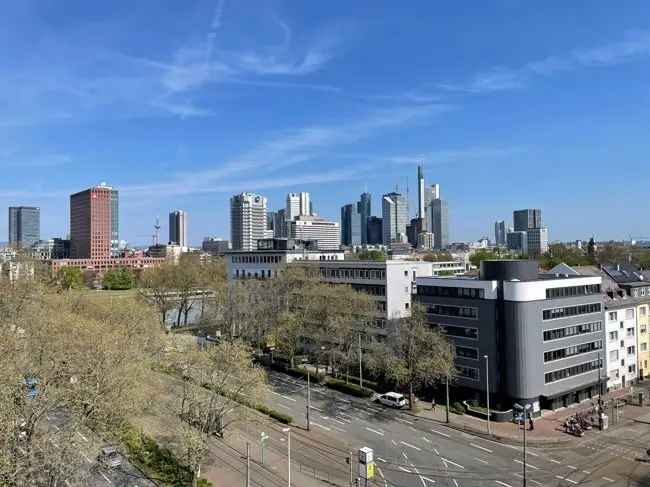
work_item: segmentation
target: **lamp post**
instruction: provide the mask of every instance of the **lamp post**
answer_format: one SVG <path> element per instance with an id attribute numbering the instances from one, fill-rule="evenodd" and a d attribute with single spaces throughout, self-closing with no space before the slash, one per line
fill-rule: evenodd
<path id="1" fill-rule="evenodd" d="M 486 391 L 487 413 L 487 429 L 488 435 L 491 435 L 490 412 L 490 399 L 489 376 L 489 365 L 488 356 L 487 354 L 483 356 L 485 360 L 486 380 Z"/>
<path id="2" fill-rule="evenodd" d="M 522 412 L 523 439 L 523 487 L 527 487 L 526 472 L 526 418 L 527 414 L 526 413 L 530 410 L 531 406 L 529 403 L 524 406 L 519 405 L 521 404 L 515 403 L 514 405 L 516 409 Z"/>
<path id="3" fill-rule="evenodd" d="M 287 445 L 288 465 L 288 484 L 287 482 L 288 487 L 291 487 L 291 429 L 289 428 L 283 428 L 282 431 L 286 433 L 287 433 Z"/>

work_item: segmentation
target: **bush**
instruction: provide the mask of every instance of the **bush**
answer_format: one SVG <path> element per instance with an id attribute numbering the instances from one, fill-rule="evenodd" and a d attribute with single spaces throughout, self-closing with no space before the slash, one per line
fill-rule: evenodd
<path id="1" fill-rule="evenodd" d="M 368 380 L 364 378 L 363 383 L 364 388 L 372 389 L 377 392 L 385 392 L 379 385 L 376 381 Z M 344 380 L 355 385 L 359 385 L 360 381 L 358 377 L 351 376 Z M 340 379 L 343 380 L 345 379 Z"/>
<path id="2" fill-rule="evenodd" d="M 306 380 L 307 380 L 307 370 L 300 368 L 288 368 L 285 372 L 289 375 Z M 325 379 L 325 375 L 321 373 L 317 374 L 313 373 L 310 373 L 310 382 L 321 384 Z"/>
<path id="3" fill-rule="evenodd" d="M 464 405 L 460 402 L 457 401 L 452 404 L 450 408 L 450 411 L 460 415 L 464 415 L 466 411 Z"/>
<path id="4" fill-rule="evenodd" d="M 252 405 L 253 408 L 262 413 L 267 415 L 276 420 L 284 424 L 290 424 L 293 422 L 293 418 L 290 416 L 280 412 L 272 409 L 262 404 Z"/>
<path id="5" fill-rule="evenodd" d="M 351 383 L 346 383 L 345 381 L 336 379 L 329 378 L 325 383 L 325 386 L 334 390 L 352 395 L 358 397 L 364 398 L 368 398 L 373 395 L 374 391 L 365 387 L 361 387 L 355 384 Z"/>

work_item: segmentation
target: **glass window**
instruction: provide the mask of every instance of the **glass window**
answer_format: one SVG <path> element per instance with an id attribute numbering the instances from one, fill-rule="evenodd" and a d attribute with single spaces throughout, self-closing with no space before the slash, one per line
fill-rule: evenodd
<path id="1" fill-rule="evenodd" d="M 627 309 L 626 312 L 626 320 L 629 320 L 634 319 L 635 316 L 634 309 Z"/>
<path id="2" fill-rule="evenodd" d="M 610 321 L 616 321 L 617 319 L 617 312 L 613 311 L 615 312 L 609 312 L 608 316 Z"/>

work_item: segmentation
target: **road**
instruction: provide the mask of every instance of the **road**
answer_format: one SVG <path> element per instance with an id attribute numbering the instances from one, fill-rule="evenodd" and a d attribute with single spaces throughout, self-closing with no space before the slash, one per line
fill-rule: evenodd
<path id="1" fill-rule="evenodd" d="M 369 485 L 400 487 L 426 487 L 436 484 L 452 487 L 488 486 L 493 487 L 518 487 L 523 484 L 523 453 L 521 447 L 489 440 L 450 428 L 442 424 L 390 409 L 369 401 L 360 400 L 319 386 L 312 386 L 311 430 L 346 443 L 353 452 L 364 445 L 374 449 L 376 461 L 376 478 Z M 637 460 L 645 456 L 645 447 L 641 438 L 640 424 L 627 431 L 623 429 L 611 433 L 590 432 L 580 442 L 578 447 L 561 449 L 545 448 L 527 448 L 526 472 L 528 484 L 534 487 L 540 487 L 585 485 L 599 487 L 650 485 L 650 464 Z M 266 400 L 268 405 L 293 416 L 296 423 L 304 425 L 306 408 L 306 382 L 273 371 L 269 377 L 271 388 Z M 646 426 L 645 434 L 650 436 L 650 427 Z"/>

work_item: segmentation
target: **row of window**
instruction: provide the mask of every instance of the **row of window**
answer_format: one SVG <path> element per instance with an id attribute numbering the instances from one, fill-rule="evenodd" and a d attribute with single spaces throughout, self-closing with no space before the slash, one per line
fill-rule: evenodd
<path id="1" fill-rule="evenodd" d="M 650 296 L 650 287 L 647 288 L 643 287 L 645 288 L 641 288 L 632 290 L 632 294 L 634 297 L 638 297 L 640 296 L 642 297 L 647 295 Z"/>
<path id="2" fill-rule="evenodd" d="M 462 366 L 457 366 L 456 369 L 458 376 L 465 379 L 477 381 L 479 380 L 479 371 L 477 368 Z"/>
<path id="3" fill-rule="evenodd" d="M 375 296 L 386 296 L 386 286 L 378 285 L 354 284 L 350 286 L 357 291 L 363 292 L 370 295 Z"/>
<path id="4" fill-rule="evenodd" d="M 263 263 L 273 263 L 277 264 L 282 262 L 282 257 L 278 255 L 233 255 L 231 258 L 233 263 L 250 263 L 254 264 Z"/>
<path id="5" fill-rule="evenodd" d="M 479 335 L 479 332 L 477 328 L 466 327 L 450 325 L 436 325 L 439 326 L 440 332 L 450 336 L 454 336 L 456 337 L 477 340 Z"/>
<path id="6" fill-rule="evenodd" d="M 266 278 L 277 277 L 277 271 L 268 270 L 250 271 L 242 270 L 236 269 L 235 272 L 235 279 L 243 278 L 241 279 L 250 278 L 262 278 L 262 279 Z"/>
<path id="7" fill-rule="evenodd" d="M 602 331 L 602 321 L 596 321 L 598 322 L 593 322 L 570 326 L 562 328 L 547 330 L 543 332 L 543 340 L 547 341 L 559 339 L 573 336 Z"/>
<path id="8" fill-rule="evenodd" d="M 434 286 L 418 286 L 418 294 L 427 296 L 444 297 L 479 299 L 483 297 L 483 290 L 479 289 L 454 287 Z"/>
<path id="9" fill-rule="evenodd" d="M 543 310 L 543 320 L 549 320 L 562 318 L 579 315 L 601 312 L 601 303 L 590 303 L 588 304 L 556 308 Z"/>
<path id="10" fill-rule="evenodd" d="M 545 374 L 545 383 L 547 384 L 565 379 L 601 368 L 602 366 L 602 359 L 599 359 L 577 365 L 554 371 Z"/>
<path id="11" fill-rule="evenodd" d="M 591 285 L 586 285 L 566 287 L 554 288 L 546 289 L 546 298 L 548 299 L 568 297 L 583 296 L 587 295 L 600 294 L 601 290 L 600 284 L 593 284 Z"/>
<path id="12" fill-rule="evenodd" d="M 608 317 L 609 321 L 617 321 L 619 318 L 619 312 L 617 311 L 611 311 L 608 313 Z M 626 320 L 631 320 L 635 317 L 633 308 L 628 308 L 630 309 L 623 310 L 625 311 L 625 315 L 624 315 Z M 623 315 L 621 310 L 620 319 L 623 319 Z"/>
<path id="13" fill-rule="evenodd" d="M 474 319 L 478 319 L 478 308 L 462 306 L 442 305 L 435 304 L 433 305 L 427 305 L 427 313 L 436 315 L 457 317 Z"/>
<path id="14" fill-rule="evenodd" d="M 475 360 L 478 360 L 479 354 L 478 349 L 473 347 L 456 346 L 455 349 L 456 356 L 460 358 Z"/>
<path id="15" fill-rule="evenodd" d="M 597 341 L 571 346 L 565 348 L 544 352 L 544 362 L 548 362 L 562 359 L 602 349 L 602 340 L 597 340 Z"/>
<path id="16" fill-rule="evenodd" d="M 357 269 L 353 268 L 343 269 L 339 269 L 321 268 L 320 271 L 321 277 L 326 278 L 336 278 L 359 279 L 372 279 L 377 280 L 386 278 L 386 271 L 381 269 Z"/>

